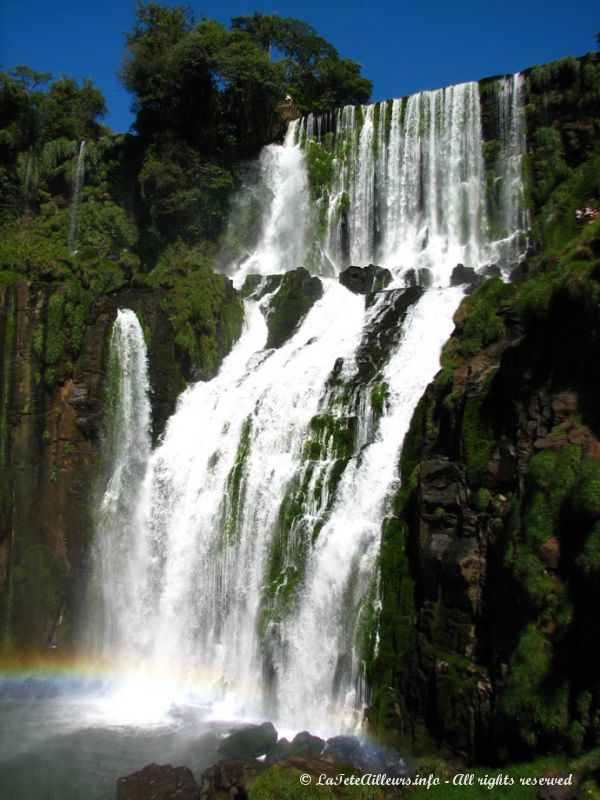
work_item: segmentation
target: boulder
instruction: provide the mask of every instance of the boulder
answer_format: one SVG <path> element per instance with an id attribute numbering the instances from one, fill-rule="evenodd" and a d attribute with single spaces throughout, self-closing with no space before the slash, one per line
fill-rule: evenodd
<path id="1" fill-rule="evenodd" d="M 226 759 L 248 759 L 257 758 L 268 753 L 277 744 L 277 732 L 272 723 L 266 722 L 259 725 L 251 725 L 236 731 L 224 739 L 219 746 L 218 752 Z"/>
<path id="2" fill-rule="evenodd" d="M 366 267 L 351 266 L 340 273 L 339 278 L 340 283 L 353 293 L 366 295 L 386 288 L 392 282 L 392 275 L 389 270 L 381 267 L 370 264 Z"/>
<path id="3" fill-rule="evenodd" d="M 200 800 L 200 788 L 194 779 L 191 770 L 186 767 L 174 767 L 170 765 L 160 765 L 152 763 L 142 769 L 127 776 L 117 778 L 117 800 Z"/>
<path id="4" fill-rule="evenodd" d="M 274 747 L 266 755 L 265 763 L 271 765 L 279 762 L 287 758 L 292 755 L 292 745 L 286 737 L 278 740 Z"/>
<path id="5" fill-rule="evenodd" d="M 451 275 L 450 284 L 452 286 L 467 285 L 474 288 L 483 282 L 483 278 L 476 273 L 474 269 L 470 267 L 466 267 L 462 264 L 458 264 L 453 270 Z"/>
<path id="6" fill-rule="evenodd" d="M 303 756 L 309 758 L 318 758 L 321 754 L 325 746 L 325 740 L 311 734 L 307 731 L 302 731 L 295 736 L 291 743 L 291 754 L 295 756 Z"/>
<path id="7" fill-rule="evenodd" d="M 357 737 L 346 735 L 338 735 L 327 740 L 323 753 L 323 757 L 328 757 L 336 763 L 342 763 L 353 764 L 360 759 L 361 751 L 361 745 Z"/>

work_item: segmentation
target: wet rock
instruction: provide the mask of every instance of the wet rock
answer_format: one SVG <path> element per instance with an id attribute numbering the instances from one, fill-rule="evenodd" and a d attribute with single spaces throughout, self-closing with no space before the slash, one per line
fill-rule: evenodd
<path id="1" fill-rule="evenodd" d="M 277 731 L 270 721 L 258 725 L 252 725 L 236 731 L 222 741 L 218 749 L 219 753 L 227 759 L 244 759 L 257 758 L 268 753 L 277 744 Z"/>
<path id="2" fill-rule="evenodd" d="M 291 754 L 295 755 L 304 756 L 310 758 L 318 758 L 321 754 L 325 746 L 325 740 L 311 734 L 307 731 L 302 731 L 295 736 L 291 743 Z"/>
<path id="3" fill-rule="evenodd" d="M 481 270 L 481 275 L 491 278 L 494 277 L 501 277 L 502 272 L 499 266 L 495 264 L 492 264 L 485 267 Z"/>
<path id="4" fill-rule="evenodd" d="M 323 753 L 323 757 L 327 757 L 336 762 L 354 764 L 354 759 L 359 755 L 361 748 L 360 743 L 356 736 L 340 735 L 331 738 L 327 740 Z"/>
<path id="5" fill-rule="evenodd" d="M 279 762 L 291 756 L 293 751 L 291 742 L 286 737 L 278 740 L 274 747 L 266 755 L 265 763 L 271 765 Z"/>
<path id="6" fill-rule="evenodd" d="M 405 286 L 409 288 L 418 286 L 424 288 L 429 288 L 432 283 L 432 272 L 427 268 L 421 268 L 417 270 L 413 269 L 408 269 L 404 275 Z"/>
<path id="7" fill-rule="evenodd" d="M 271 300 L 267 317 L 268 335 L 266 348 L 279 348 L 291 337 L 298 326 L 312 307 L 323 295 L 323 288 L 319 278 L 310 274 L 305 268 L 300 268 L 288 272 L 284 275 L 278 290 Z"/>
<path id="8" fill-rule="evenodd" d="M 339 278 L 340 283 L 352 292 L 356 294 L 361 294 L 365 295 L 385 289 L 392 282 L 392 275 L 390 271 L 384 268 L 371 264 L 366 267 L 351 266 L 340 273 Z"/>
<path id="9" fill-rule="evenodd" d="M 467 285 L 471 287 L 475 287 L 482 283 L 483 279 L 481 276 L 476 273 L 474 269 L 470 267 L 466 267 L 462 264 L 458 264 L 453 270 L 451 275 L 450 284 L 452 286 Z"/>
<path id="10" fill-rule="evenodd" d="M 186 767 L 174 767 L 170 765 L 160 765 L 152 763 L 142 769 L 127 776 L 121 777 L 117 780 L 117 800 L 200 800 L 200 788 L 194 779 L 191 770 Z"/>
<path id="11" fill-rule="evenodd" d="M 367 382 L 373 378 L 386 361 L 392 348 L 401 335 L 404 321 L 409 310 L 421 297 L 425 291 L 420 287 L 385 291 L 386 302 L 380 313 L 374 313 L 372 321 L 365 333 L 356 353 L 356 361 L 361 382 Z M 371 306 L 371 300 L 375 301 L 383 295 L 374 294 L 367 297 L 367 307 Z"/>

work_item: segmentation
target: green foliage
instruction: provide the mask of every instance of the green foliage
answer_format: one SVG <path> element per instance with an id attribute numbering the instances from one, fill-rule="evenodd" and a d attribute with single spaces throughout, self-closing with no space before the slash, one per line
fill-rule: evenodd
<path id="1" fill-rule="evenodd" d="M 320 414 L 313 417 L 310 423 L 310 431 L 312 438 L 306 442 L 304 450 L 305 458 L 313 460 L 338 459 L 347 460 L 353 455 L 355 443 L 355 432 L 347 416 L 334 416 L 330 414 Z"/>
<path id="2" fill-rule="evenodd" d="M 251 417 L 248 417 L 243 423 L 237 450 L 235 463 L 230 472 L 227 481 L 227 491 L 225 500 L 224 519 L 223 529 L 225 533 L 226 544 L 231 543 L 237 533 L 239 516 L 239 512 L 243 506 L 244 494 L 243 482 L 247 461 L 250 453 L 252 425 Z"/>
<path id="3" fill-rule="evenodd" d="M 381 416 L 383 412 L 388 399 L 389 391 L 389 387 L 386 381 L 372 387 L 370 399 L 371 399 L 371 406 L 375 415 Z"/>
<path id="4" fill-rule="evenodd" d="M 256 778 L 250 787 L 249 796 L 250 800 L 272 800 L 276 798 L 280 800 L 319 800 L 323 798 L 340 798 L 340 800 L 367 800 L 380 797 L 380 790 L 374 786 L 317 786 L 319 776 L 314 776 L 311 785 L 305 786 L 300 782 L 300 772 L 288 772 L 276 766 L 268 769 Z M 350 770 L 345 770 L 345 775 L 357 774 Z M 333 771 L 332 776 L 333 780 L 338 772 Z"/>
<path id="5" fill-rule="evenodd" d="M 468 479 L 474 480 L 479 471 L 486 465 L 495 439 L 489 416 L 484 413 L 485 403 L 495 372 L 490 372 L 487 377 L 481 389 L 478 393 L 467 397 L 464 406 L 461 429 L 464 457 Z"/>
<path id="6" fill-rule="evenodd" d="M 312 307 L 322 296 L 323 292 L 322 283 L 318 277 L 312 276 L 305 268 L 299 268 L 286 273 L 277 292 L 270 301 L 267 317 L 267 324 L 269 331 L 266 346 L 278 348 L 290 338 L 300 322 L 306 315 Z"/>
<path id="7" fill-rule="evenodd" d="M 514 294 L 514 286 L 505 283 L 499 278 L 494 278 L 485 282 L 471 294 L 464 299 L 455 317 L 457 328 L 455 333 L 456 339 L 455 347 L 456 351 L 467 357 L 474 355 L 484 347 L 500 338 L 504 331 L 504 326 L 500 312 L 510 301 Z"/>
<path id="8" fill-rule="evenodd" d="M 195 271 L 178 279 L 160 303 L 168 315 L 175 334 L 175 341 L 187 359 L 192 370 L 199 376 L 210 377 L 214 375 L 222 360 L 241 333 L 243 318 L 243 307 L 231 284 L 229 279 L 206 268 L 201 267 Z"/>
<path id="9" fill-rule="evenodd" d="M 543 633 L 534 625 L 528 625 L 523 632 L 511 661 L 511 667 L 505 683 L 501 699 L 501 708 L 503 712 L 519 721 L 519 732 L 526 743 L 533 747 L 537 744 L 540 731 L 559 733 L 565 730 L 567 722 L 567 712 L 568 692 L 565 684 L 554 687 L 549 691 L 545 683 L 551 668 L 550 649 Z"/>
<path id="10" fill-rule="evenodd" d="M 535 175 L 536 189 L 535 199 L 541 201 L 548 197 L 552 189 L 567 176 L 569 171 L 564 159 L 564 150 L 560 134 L 555 128 L 538 128 L 534 133 L 532 143 L 533 154 L 534 154 L 532 163 Z"/>

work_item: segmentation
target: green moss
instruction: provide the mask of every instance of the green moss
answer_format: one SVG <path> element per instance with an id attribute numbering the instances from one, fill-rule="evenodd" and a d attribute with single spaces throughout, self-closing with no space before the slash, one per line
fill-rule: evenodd
<path id="1" fill-rule="evenodd" d="M 243 320 L 243 306 L 229 279 L 206 268 L 201 268 L 177 279 L 160 304 L 168 315 L 175 334 L 175 342 L 189 362 L 191 369 L 205 378 L 215 375 L 223 359 L 241 333 Z"/>
<path id="2" fill-rule="evenodd" d="M 315 800 L 320 800 L 320 798 L 340 798 L 340 800 L 367 800 L 380 797 L 381 793 L 379 787 L 359 786 L 318 786 L 319 776 L 313 776 L 310 785 L 305 786 L 300 780 L 300 773 L 295 771 L 288 772 L 278 767 L 272 767 L 261 774 L 252 784 L 249 791 L 249 800 Z M 344 769 L 345 777 L 359 774 L 351 770 Z M 338 771 L 332 769 L 331 778 L 335 781 Z"/>
<path id="3" fill-rule="evenodd" d="M 354 426 L 350 422 L 355 419 L 344 416 L 334 416 L 330 414 L 319 414 L 312 418 L 309 427 L 311 434 L 317 438 L 312 438 L 305 444 L 304 457 L 323 460 L 330 459 L 348 460 L 354 452 L 355 440 Z"/>
<path id="4" fill-rule="evenodd" d="M 305 150 L 305 154 L 308 173 L 309 182 L 314 198 L 320 198 L 327 195 L 330 190 L 333 176 L 334 155 L 333 148 L 333 134 L 326 134 L 322 142 L 311 140 Z"/>
<path id="5" fill-rule="evenodd" d="M 481 487 L 477 492 L 475 496 L 475 504 L 477 509 L 481 512 L 487 511 L 490 502 L 491 494 L 489 490 L 485 488 Z"/>
<path id="6" fill-rule="evenodd" d="M 12 285 L 19 280 L 23 278 L 23 275 L 9 270 L 0 270 L 0 284 L 8 285 Z"/>
<path id="7" fill-rule="evenodd" d="M 510 664 L 510 669 L 504 685 L 500 700 L 500 710 L 513 719 L 518 720 L 518 730 L 525 743 L 534 748 L 538 743 L 541 732 L 560 734 L 567 729 L 568 709 L 568 690 L 565 682 L 549 687 L 547 681 L 551 668 L 551 651 L 545 635 L 532 623 L 524 629 Z"/>
<path id="8" fill-rule="evenodd" d="M 456 315 L 458 342 L 458 352 L 467 357 L 473 356 L 483 348 L 500 338 L 504 332 L 504 326 L 502 317 L 498 312 L 511 301 L 514 294 L 514 289 L 512 285 L 503 283 L 500 278 L 494 278 L 485 282 L 475 291 L 465 299 Z"/>
<path id="9" fill-rule="evenodd" d="M 386 381 L 374 386 L 371 391 L 371 406 L 375 415 L 382 416 L 389 394 L 389 386 Z"/>
<path id="10" fill-rule="evenodd" d="M 593 528 L 584 545 L 581 553 L 578 559 L 578 563 L 584 575 L 589 578 L 597 579 L 600 578 L 600 523 L 596 523 Z"/>
<path id="11" fill-rule="evenodd" d="M 268 334 L 267 347 L 281 347 L 292 335 L 301 321 L 312 307 L 316 301 L 322 297 L 323 291 L 321 281 L 302 267 L 285 274 L 278 290 L 271 300 L 267 317 Z"/>
<path id="12" fill-rule="evenodd" d="M 483 386 L 477 394 L 468 396 L 465 401 L 461 427 L 462 443 L 468 480 L 473 481 L 478 473 L 488 462 L 495 439 L 491 423 L 483 412 L 485 402 L 496 371 L 491 371 L 487 376 Z"/>
<path id="13" fill-rule="evenodd" d="M 251 417 L 247 417 L 243 422 L 234 465 L 229 474 L 227 481 L 227 490 L 225 503 L 223 529 L 227 545 L 237 536 L 239 515 L 244 503 L 244 486 L 243 482 L 247 461 L 250 453 L 252 425 Z"/>

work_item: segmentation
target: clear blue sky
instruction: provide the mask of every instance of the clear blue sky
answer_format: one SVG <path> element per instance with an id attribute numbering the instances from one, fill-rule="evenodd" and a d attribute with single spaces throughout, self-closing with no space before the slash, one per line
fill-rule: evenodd
<path id="1" fill-rule="evenodd" d="M 497 0 L 454 0 L 370 0 L 272 0 L 191 0 L 194 13 L 228 23 L 232 16 L 258 11 L 303 19 L 336 46 L 342 56 L 353 58 L 363 65 L 363 73 L 374 82 L 374 101 L 496 74 L 518 71 L 531 65 L 596 49 L 595 33 L 600 29 L 600 3 L 596 0 Z M 103 91 L 110 111 L 104 122 L 120 132 L 131 125 L 130 99 L 115 77 L 124 49 L 124 35 L 133 25 L 136 0 L 0 0 L 0 63 L 5 69 L 24 63 L 40 71 L 80 78 L 89 77 Z"/>

